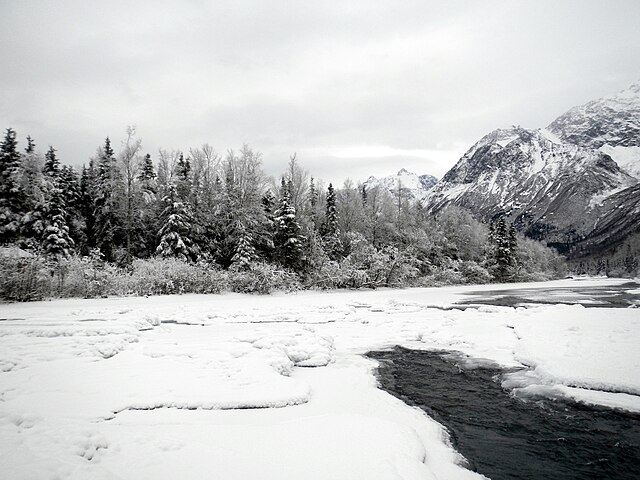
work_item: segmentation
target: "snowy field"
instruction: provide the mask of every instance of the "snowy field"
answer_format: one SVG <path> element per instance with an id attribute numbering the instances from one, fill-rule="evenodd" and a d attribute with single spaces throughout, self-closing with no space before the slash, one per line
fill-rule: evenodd
<path id="1" fill-rule="evenodd" d="M 442 427 L 420 411 L 376 388 L 375 363 L 361 356 L 368 351 L 399 345 L 410 348 L 460 351 L 469 356 L 467 364 L 488 361 L 511 367 L 530 367 L 510 375 L 504 385 L 522 397 L 546 395 L 640 412 L 640 308 L 586 308 L 582 305 L 543 305 L 523 307 L 472 306 L 464 310 L 447 308 L 456 302 L 469 299 L 468 292 L 524 288 L 520 285 L 371 291 L 308 292 L 267 296 L 226 295 L 62 300 L 0 306 L 0 478 L 13 479 L 369 479 L 460 479 L 483 478 L 463 468 Z M 575 287 L 620 285 L 625 281 L 595 279 L 526 284 L 527 290 L 552 287 L 564 293 Z"/>

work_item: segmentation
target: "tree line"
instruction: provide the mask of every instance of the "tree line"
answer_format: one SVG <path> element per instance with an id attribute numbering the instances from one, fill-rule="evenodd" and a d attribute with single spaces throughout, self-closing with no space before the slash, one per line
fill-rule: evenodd
<path id="1" fill-rule="evenodd" d="M 178 259 L 185 263 L 234 272 L 249 272 L 267 265 L 295 274 L 304 285 L 330 288 L 393 285 L 459 283 L 520 280 L 555 277 L 562 271 L 562 258 L 539 243 L 519 237 L 502 219 L 487 227 L 462 209 L 450 208 L 433 218 L 418 201 L 413 201 L 401 185 L 390 191 L 381 186 L 370 187 L 347 180 L 339 189 L 313 178 L 293 155 L 289 160 L 286 169 L 278 179 L 269 178 L 263 171 L 261 154 L 246 145 L 219 155 L 208 143 L 187 152 L 160 149 L 155 159 L 145 153 L 133 127 L 129 127 L 117 153 L 108 137 L 80 171 L 61 162 L 54 147 L 49 146 L 42 155 L 31 137 L 27 137 L 25 148 L 19 148 L 16 131 L 7 128 L 0 149 L 0 243 L 46 259 L 52 269 L 72 257 L 91 258 L 125 269 L 143 259 Z"/>

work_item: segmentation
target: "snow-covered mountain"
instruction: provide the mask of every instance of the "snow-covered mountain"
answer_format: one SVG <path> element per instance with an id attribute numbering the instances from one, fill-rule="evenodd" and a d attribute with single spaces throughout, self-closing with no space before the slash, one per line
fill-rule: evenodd
<path id="1" fill-rule="evenodd" d="M 581 106 L 575 107 L 559 117 L 548 126 L 549 131 L 555 134 L 565 142 L 593 149 L 599 149 L 613 158 L 619 166 L 630 174 L 640 179 L 640 81 L 626 89 L 613 95 L 589 102 Z"/>
<path id="2" fill-rule="evenodd" d="M 408 198 L 422 200 L 438 181 L 436 177 L 429 175 L 417 175 L 403 168 L 397 174 L 388 176 L 378 179 L 372 176 L 367 179 L 364 183 L 367 189 L 373 188 L 377 186 L 383 187 L 393 194 L 397 194 L 398 188 L 401 188 L 403 192 Z"/>
<path id="3" fill-rule="evenodd" d="M 424 201 L 427 208 L 434 212 L 451 205 L 467 208 L 480 218 L 488 220 L 505 215 L 530 237 L 546 240 L 563 251 L 571 253 L 592 251 L 590 239 L 598 237 L 600 245 L 607 231 L 602 228 L 604 219 L 615 219 L 615 226 L 608 221 L 610 232 L 616 231 L 616 241 L 640 230 L 640 189 L 637 185 L 640 177 L 640 158 L 632 155 L 640 146 L 640 85 L 635 85 L 623 92 L 570 110 L 544 129 L 531 130 L 518 127 L 495 130 L 474 145 L 428 194 Z M 620 156 L 626 160 L 615 163 Z M 612 150 L 620 155 L 611 156 Z"/>

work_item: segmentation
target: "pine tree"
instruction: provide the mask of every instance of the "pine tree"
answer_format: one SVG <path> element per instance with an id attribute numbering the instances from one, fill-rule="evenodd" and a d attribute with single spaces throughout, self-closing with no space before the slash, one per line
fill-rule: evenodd
<path id="1" fill-rule="evenodd" d="M 83 166 L 80 181 L 80 207 L 81 215 L 84 220 L 84 233 L 85 241 L 81 248 L 82 255 L 88 255 L 90 251 L 96 248 L 97 241 L 96 238 L 95 212 L 97 175 L 94 162 L 90 160 L 89 167 Z"/>
<path id="2" fill-rule="evenodd" d="M 177 193 L 183 201 L 187 201 L 191 200 L 192 188 L 190 171 L 191 173 L 191 167 L 189 159 L 185 159 L 183 154 L 180 154 L 178 161 L 176 165 L 175 173 Z"/>
<path id="3" fill-rule="evenodd" d="M 253 240 L 249 232 L 241 227 L 238 233 L 240 239 L 236 248 L 235 254 L 232 258 L 232 268 L 236 270 L 249 270 L 252 262 L 255 260 L 256 254 L 255 248 L 253 246 Z"/>
<path id="4" fill-rule="evenodd" d="M 64 165 L 60 170 L 58 182 L 66 206 L 65 211 L 66 213 L 65 218 L 66 224 L 69 228 L 69 234 L 73 240 L 76 246 L 80 247 L 86 244 L 85 226 L 85 220 L 83 216 L 83 203 L 81 186 L 77 172 L 70 166 Z"/>
<path id="5" fill-rule="evenodd" d="M 27 142 L 27 148 L 26 146 L 25 151 L 28 155 L 29 154 L 35 153 L 35 149 L 36 145 L 31 136 L 28 135 L 26 138 Z"/>
<path id="6" fill-rule="evenodd" d="M 115 252 L 117 247 L 123 245 L 123 230 L 121 218 L 122 200 L 124 195 L 122 179 L 111 144 L 110 139 L 107 137 L 103 148 L 99 156 L 96 183 L 94 208 L 96 245 L 104 255 L 106 260 L 111 262 L 115 260 Z"/>
<path id="7" fill-rule="evenodd" d="M 515 274 L 517 241 L 515 227 L 512 225 L 508 228 L 504 218 L 500 218 L 497 224 L 490 226 L 489 240 L 492 246 L 491 259 L 491 269 L 496 280 L 503 282 L 512 280 Z"/>
<path id="8" fill-rule="evenodd" d="M 60 162 L 56 155 L 56 150 L 50 145 L 45 157 L 45 161 L 43 171 L 44 174 L 53 177 L 57 177 L 60 171 Z"/>
<path id="9" fill-rule="evenodd" d="M 330 258 L 335 260 L 340 256 L 342 249 L 342 245 L 339 236 L 338 220 L 336 206 L 336 193 L 331 183 L 330 182 L 327 192 L 325 219 L 322 230 L 322 238 L 325 251 Z"/>
<path id="10" fill-rule="evenodd" d="M 51 191 L 56 184 L 50 177 L 46 177 L 43 173 L 44 160 L 32 147 L 30 152 L 21 155 L 21 165 L 16 176 L 23 198 L 22 203 L 22 215 L 20 221 L 20 246 L 25 249 L 39 249 L 43 230 L 45 226 L 44 218 L 45 218 Z"/>
<path id="11" fill-rule="evenodd" d="M 13 129 L 8 128 L 5 133 L 4 139 L 0 145 L 0 244 L 4 244 L 12 242 L 16 240 L 19 232 L 21 218 L 24 213 L 24 195 L 18 181 L 18 177 L 20 168 L 21 156 L 17 149 L 16 133 Z"/>
<path id="12" fill-rule="evenodd" d="M 269 219 L 273 220 L 273 216 L 275 203 L 275 199 L 271 190 L 267 190 L 262 197 L 261 202 L 263 210 L 265 214 Z"/>
<path id="13" fill-rule="evenodd" d="M 150 154 L 146 153 L 137 179 L 140 183 L 144 196 L 145 203 L 149 203 L 154 199 L 157 192 L 157 177 Z"/>
<path id="14" fill-rule="evenodd" d="M 282 265 L 293 270 L 300 271 L 303 265 L 303 238 L 300 233 L 300 227 L 297 221 L 295 208 L 290 203 L 290 194 L 291 182 L 286 183 L 283 177 L 281 184 L 281 188 L 279 206 L 275 213 L 274 223 L 275 227 L 274 244 L 277 258 Z"/>
<path id="15" fill-rule="evenodd" d="M 186 261 L 197 261 L 201 251 L 192 239 L 192 227 L 191 223 L 192 219 L 189 207 L 182 202 L 178 195 L 176 186 L 169 183 L 167 195 L 162 199 L 165 206 L 162 216 L 162 225 L 158 233 L 160 240 L 159 244 L 156 250 L 156 254 L 163 257 L 173 257 L 182 259 Z"/>
<path id="16" fill-rule="evenodd" d="M 141 254 L 146 257 L 151 255 L 155 250 L 156 234 L 158 230 L 158 218 L 161 211 L 161 202 L 158 201 L 158 190 L 157 177 L 150 154 L 146 154 L 143 159 L 141 168 L 137 178 L 142 196 L 142 204 L 140 208 L 140 225 L 142 233 L 142 242 L 143 242 Z"/>
<path id="17" fill-rule="evenodd" d="M 69 229 L 66 223 L 66 219 L 65 202 L 60 188 L 56 184 L 51 193 L 51 197 L 49 201 L 49 206 L 45 220 L 46 224 L 42 240 L 42 250 L 45 255 L 56 260 L 69 257 L 75 244 L 69 234 Z"/>

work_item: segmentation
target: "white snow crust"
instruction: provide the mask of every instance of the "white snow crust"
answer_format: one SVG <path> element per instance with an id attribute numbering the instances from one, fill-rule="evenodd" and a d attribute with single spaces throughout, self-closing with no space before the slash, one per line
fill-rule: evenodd
<path id="1" fill-rule="evenodd" d="M 640 412 L 640 310 L 555 305 L 526 308 L 478 306 L 461 310 L 448 308 L 471 291 L 491 291 L 498 287 L 491 285 L 434 289 L 322 292 L 250 296 L 234 294 L 68 300 L 0 305 L 0 478 L 21 479 L 391 479 L 466 479 L 484 478 L 462 467 L 463 459 L 451 448 L 446 431 L 427 415 L 377 388 L 374 373 L 376 363 L 361 356 L 367 351 L 401 345 L 409 348 L 448 350 L 467 354 L 466 367 L 489 362 L 508 367 L 531 367 L 509 375 L 504 384 L 520 397 L 548 396 Z M 596 279 L 526 284 L 527 289 L 615 284 L 623 281 Z M 515 284 L 498 288 L 523 288 Z"/>

